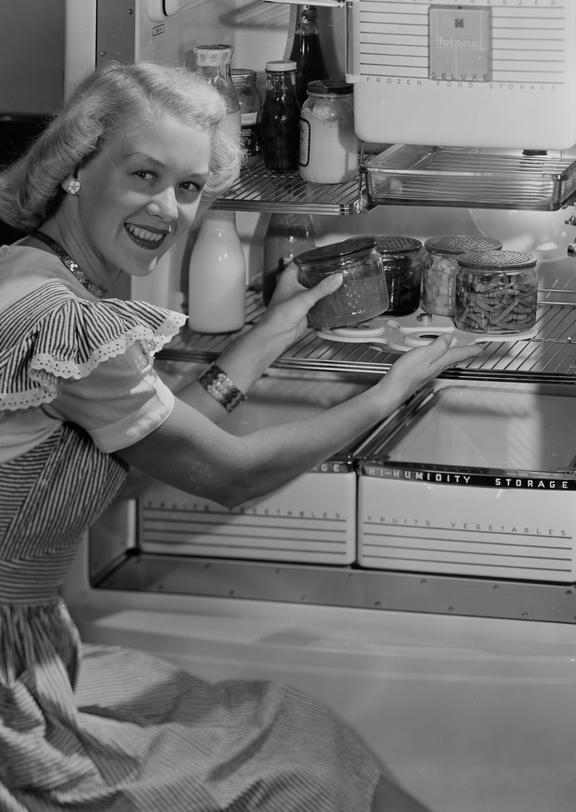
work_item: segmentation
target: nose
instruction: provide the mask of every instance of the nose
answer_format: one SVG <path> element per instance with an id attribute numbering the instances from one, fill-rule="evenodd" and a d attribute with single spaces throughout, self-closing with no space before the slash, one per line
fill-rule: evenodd
<path id="1" fill-rule="evenodd" d="M 155 216 L 167 221 L 172 221 L 177 219 L 178 215 L 178 206 L 175 191 L 172 187 L 167 187 L 156 195 L 149 202 L 145 208 L 150 215 Z"/>

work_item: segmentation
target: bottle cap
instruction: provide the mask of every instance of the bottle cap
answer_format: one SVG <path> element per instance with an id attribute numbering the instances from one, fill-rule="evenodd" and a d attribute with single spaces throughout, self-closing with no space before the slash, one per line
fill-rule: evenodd
<path id="1" fill-rule="evenodd" d="M 236 85 L 236 83 L 240 84 L 248 82 L 254 82 L 257 76 L 256 71 L 252 69 L 236 68 L 232 68 L 231 73 L 232 80 Z"/>
<path id="2" fill-rule="evenodd" d="M 307 83 L 307 93 L 321 96 L 340 95 L 349 95 L 353 93 L 354 88 L 354 84 L 338 80 L 314 80 Z"/>
<path id="3" fill-rule="evenodd" d="M 231 61 L 234 50 L 232 46 L 225 44 L 212 44 L 208 45 L 199 45 L 195 46 L 194 51 L 197 66 L 212 66 L 225 64 Z"/>
<path id="4" fill-rule="evenodd" d="M 283 61 L 272 61 L 266 62 L 265 68 L 267 72 L 280 72 L 295 71 L 297 67 L 296 61 L 290 60 Z"/>

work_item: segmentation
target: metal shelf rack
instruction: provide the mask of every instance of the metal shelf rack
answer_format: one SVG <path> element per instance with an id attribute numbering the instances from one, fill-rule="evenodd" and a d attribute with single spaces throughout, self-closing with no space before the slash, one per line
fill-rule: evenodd
<path id="1" fill-rule="evenodd" d="M 267 170 L 260 159 L 244 168 L 239 178 L 224 197 L 217 200 L 214 205 L 221 209 L 272 213 L 277 212 L 346 216 L 360 213 L 381 205 L 413 205 L 536 210 L 554 211 L 571 204 L 576 197 L 576 155 L 565 153 L 526 154 L 521 152 L 405 145 L 383 145 L 382 153 L 361 155 L 359 177 L 342 184 L 314 184 L 303 181 L 297 172 L 278 175 Z"/>
<path id="2" fill-rule="evenodd" d="M 443 376 L 473 379 L 543 383 L 550 382 L 576 384 L 576 291 L 540 290 L 539 303 L 535 335 L 529 339 L 488 343 L 479 355 L 460 368 L 447 370 Z M 333 342 L 318 336 L 314 330 L 309 331 L 274 363 L 274 369 L 296 372 L 300 374 L 326 374 L 345 377 L 368 376 L 380 376 L 388 371 L 398 354 L 382 344 Z M 228 335 L 210 335 L 194 333 L 186 328 L 159 354 L 158 359 L 199 363 L 211 362 L 226 348 L 232 337 Z M 260 291 L 249 290 L 247 296 L 246 331 L 261 317 L 263 310 Z"/>

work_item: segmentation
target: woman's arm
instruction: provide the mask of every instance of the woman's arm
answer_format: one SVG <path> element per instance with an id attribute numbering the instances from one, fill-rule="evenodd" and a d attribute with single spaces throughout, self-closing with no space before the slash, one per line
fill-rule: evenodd
<path id="1" fill-rule="evenodd" d="M 117 452 L 117 456 L 146 473 L 182 490 L 212 499 L 226 506 L 233 506 L 273 491 L 323 461 L 356 439 L 399 407 L 407 398 L 446 368 L 475 356 L 479 350 L 478 346 L 450 347 L 450 337 L 442 336 L 429 345 L 407 352 L 395 363 L 390 372 L 371 388 L 343 403 L 303 420 L 265 429 L 243 436 L 230 435 L 199 410 L 177 399 L 173 413 L 159 428 L 135 444 Z M 220 405 L 215 404 L 224 417 L 225 411 Z M 236 372 L 243 368 L 241 357 Z M 227 365 L 226 369 L 232 376 L 232 370 Z M 260 357 L 266 356 L 265 348 Z"/>
<path id="2" fill-rule="evenodd" d="M 307 312 L 318 300 L 337 289 L 342 281 L 342 276 L 337 274 L 324 280 L 312 289 L 305 289 L 297 282 L 297 266 L 291 262 L 280 277 L 273 297 L 266 311 L 254 327 L 240 336 L 218 357 L 218 365 L 223 369 L 242 392 L 247 393 L 252 385 L 280 355 L 302 336 L 307 328 Z M 220 422 L 227 412 L 197 383 L 193 382 L 180 392 L 187 402 L 214 422 Z"/>

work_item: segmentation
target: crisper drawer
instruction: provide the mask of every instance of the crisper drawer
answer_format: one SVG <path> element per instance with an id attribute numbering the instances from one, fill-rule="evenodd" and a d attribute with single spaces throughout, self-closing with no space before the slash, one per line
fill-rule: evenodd
<path id="1" fill-rule="evenodd" d="M 576 499 L 574 465 L 576 438 L 573 416 L 576 401 L 569 389 L 534 390 L 528 386 L 451 385 L 437 384 L 434 392 L 397 419 L 395 426 L 374 435 L 358 452 L 358 548 L 361 567 L 554 582 L 573 582 L 575 578 Z"/>
<path id="2" fill-rule="evenodd" d="M 168 554 L 343 565 L 353 562 L 356 556 L 356 481 L 351 448 L 346 448 L 321 465 L 271 494 L 229 510 L 210 500 L 190 495 L 160 483 L 153 483 L 138 499 L 137 545 L 142 552 Z M 228 418 L 227 428 L 233 433 L 242 434 L 271 425 L 305 418 L 350 397 L 366 387 L 359 384 L 317 380 L 309 381 L 290 378 L 268 377 L 260 380 L 251 391 L 248 401 Z"/>

